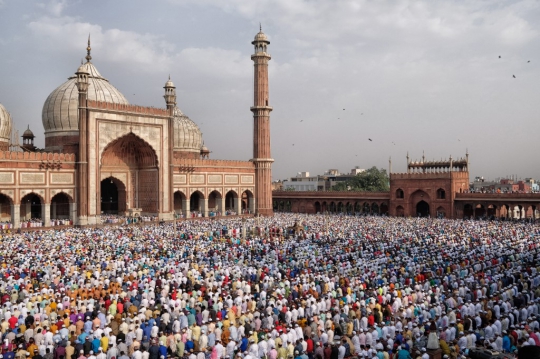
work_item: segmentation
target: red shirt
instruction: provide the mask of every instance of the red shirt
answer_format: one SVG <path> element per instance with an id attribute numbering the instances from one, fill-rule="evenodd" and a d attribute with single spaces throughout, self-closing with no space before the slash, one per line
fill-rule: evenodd
<path id="1" fill-rule="evenodd" d="M 11 329 L 15 329 L 17 327 L 18 319 L 14 316 L 12 316 L 8 321 Z"/>
<path id="2" fill-rule="evenodd" d="M 373 326 L 375 322 L 375 319 L 373 314 L 370 314 L 368 317 L 368 324 L 369 326 Z"/>

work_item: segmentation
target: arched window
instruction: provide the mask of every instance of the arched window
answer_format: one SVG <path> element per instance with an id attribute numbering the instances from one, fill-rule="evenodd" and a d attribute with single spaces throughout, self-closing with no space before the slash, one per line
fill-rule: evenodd
<path id="1" fill-rule="evenodd" d="M 396 198 L 401 199 L 405 198 L 404 197 L 404 191 L 401 189 L 397 189 L 396 192 Z"/>
<path id="2" fill-rule="evenodd" d="M 437 199 L 445 199 L 445 190 L 441 188 L 440 187 L 437 191 Z"/>

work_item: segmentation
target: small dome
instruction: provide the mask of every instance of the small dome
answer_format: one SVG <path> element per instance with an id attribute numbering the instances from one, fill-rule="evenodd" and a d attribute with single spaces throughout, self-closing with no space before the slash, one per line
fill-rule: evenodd
<path id="1" fill-rule="evenodd" d="M 200 151 L 202 152 L 200 153 L 210 153 L 209 149 L 203 144 Z"/>
<path id="2" fill-rule="evenodd" d="M 177 107 L 174 108 L 174 135 L 174 150 L 180 150 L 199 153 L 202 146 L 202 133 L 196 124 Z"/>
<path id="3" fill-rule="evenodd" d="M 84 73 L 88 74 L 90 73 L 87 65 L 89 64 L 87 63 L 83 64 L 81 64 L 81 66 L 77 69 L 76 74 L 80 73 Z"/>
<path id="4" fill-rule="evenodd" d="M 11 116 L 2 104 L 0 104 L 0 142 L 9 142 L 10 140 L 13 125 Z"/>
<path id="5" fill-rule="evenodd" d="M 25 130 L 22 136 L 23 138 L 25 137 L 29 137 L 33 138 L 35 137 L 33 133 L 29 128 L 29 125 L 27 129 L 28 130 Z"/>
<path id="6" fill-rule="evenodd" d="M 168 80 L 165 84 L 164 88 L 175 88 L 175 86 L 173 82 L 171 81 L 170 76 Z"/>
<path id="7" fill-rule="evenodd" d="M 265 42 L 269 44 L 270 43 L 267 36 L 261 30 L 256 35 L 253 42 L 251 43 L 260 42 Z"/>
<path id="8" fill-rule="evenodd" d="M 78 90 L 76 84 L 77 80 L 77 76 L 72 76 L 49 95 L 43 107 L 42 114 L 42 121 L 46 137 L 58 135 L 63 135 L 67 132 L 78 132 Z M 79 67 L 79 70 L 86 70 L 88 74 L 88 85 L 87 96 L 89 100 L 93 100 L 118 104 L 130 104 L 122 93 L 121 93 L 103 77 L 92 63 L 88 62 Z"/>

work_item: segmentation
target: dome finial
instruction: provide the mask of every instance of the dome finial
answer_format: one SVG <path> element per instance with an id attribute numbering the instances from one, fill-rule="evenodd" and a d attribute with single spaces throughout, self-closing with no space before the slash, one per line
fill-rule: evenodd
<path id="1" fill-rule="evenodd" d="M 87 62 L 90 62 L 91 58 L 92 60 L 91 53 L 91 48 L 90 33 L 88 39 L 87 54 L 86 58 Z"/>
<path id="2" fill-rule="evenodd" d="M 260 30 L 262 33 L 262 25 L 260 21 Z"/>

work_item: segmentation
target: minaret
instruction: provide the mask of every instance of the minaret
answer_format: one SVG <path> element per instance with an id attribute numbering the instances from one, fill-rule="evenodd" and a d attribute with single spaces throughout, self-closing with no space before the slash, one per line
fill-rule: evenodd
<path id="1" fill-rule="evenodd" d="M 167 82 L 166 82 L 164 87 L 165 91 L 164 99 L 165 99 L 166 104 L 167 108 L 170 112 L 170 116 L 174 116 L 174 108 L 176 105 L 176 92 L 174 83 L 170 80 L 170 74 Z"/>
<path id="2" fill-rule="evenodd" d="M 77 190 L 77 207 L 78 225 L 86 225 L 88 222 L 88 205 L 89 201 L 88 184 L 88 136 L 87 113 L 87 97 L 89 72 L 86 64 L 81 64 L 76 73 L 77 77 L 77 86 L 79 94 L 78 114 L 79 126 L 79 139 L 78 168 L 77 179 L 78 183 Z M 87 54 L 86 58 L 88 64 L 91 59 L 90 36 L 88 40 Z"/>
<path id="3" fill-rule="evenodd" d="M 169 134 L 168 139 L 169 139 L 168 144 L 169 164 L 170 162 L 169 173 L 170 189 L 168 194 L 169 202 L 169 209 L 174 216 L 174 191 L 172 188 L 174 177 L 174 150 L 173 152 L 174 144 L 174 111 L 177 103 L 176 100 L 176 88 L 169 75 L 168 81 L 165 84 L 164 88 L 165 92 L 164 97 L 169 114 L 169 123 L 168 130 Z"/>
<path id="4" fill-rule="evenodd" d="M 273 108 L 269 106 L 268 61 L 272 58 L 267 52 L 267 47 L 270 43 L 261 28 L 259 33 L 257 33 L 252 43 L 254 46 L 255 51 L 251 58 L 254 63 L 254 106 L 250 108 L 254 116 L 254 139 L 253 162 L 255 166 L 255 209 L 257 214 L 268 216 L 273 214 L 272 198 L 271 171 L 271 166 L 274 161 L 271 157 L 270 134 L 270 113 Z"/>

